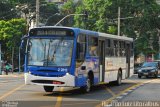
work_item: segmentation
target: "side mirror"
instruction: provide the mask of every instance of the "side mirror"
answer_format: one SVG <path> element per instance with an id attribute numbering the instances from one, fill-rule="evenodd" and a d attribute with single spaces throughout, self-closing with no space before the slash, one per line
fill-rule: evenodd
<path id="1" fill-rule="evenodd" d="M 24 40 L 22 40 L 20 45 L 20 49 L 23 49 L 24 47 Z"/>
<path id="2" fill-rule="evenodd" d="M 28 36 L 24 35 L 21 39 L 21 41 L 20 48 L 22 53 L 25 53 L 26 39 L 27 41 Z"/>

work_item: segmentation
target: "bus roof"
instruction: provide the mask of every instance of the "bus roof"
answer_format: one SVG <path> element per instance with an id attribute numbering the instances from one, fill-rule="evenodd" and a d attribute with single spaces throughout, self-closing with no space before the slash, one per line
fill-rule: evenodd
<path id="1" fill-rule="evenodd" d="M 99 32 L 98 32 L 87 30 L 80 29 L 81 34 L 83 31 L 83 33 L 97 36 L 109 38 L 114 39 L 124 40 L 129 41 L 133 41 L 133 38 L 130 38 L 125 36 L 121 36 L 110 34 Z"/>
<path id="2" fill-rule="evenodd" d="M 97 36 L 109 38 L 114 39 L 124 40 L 129 41 L 133 41 L 133 38 L 131 38 L 124 36 L 119 36 L 105 33 L 98 32 L 89 30 L 85 30 L 80 28 L 66 27 L 62 26 L 44 26 L 40 27 L 37 27 L 32 29 L 41 28 L 62 28 L 71 29 L 79 33 L 83 33 L 89 35 Z"/>

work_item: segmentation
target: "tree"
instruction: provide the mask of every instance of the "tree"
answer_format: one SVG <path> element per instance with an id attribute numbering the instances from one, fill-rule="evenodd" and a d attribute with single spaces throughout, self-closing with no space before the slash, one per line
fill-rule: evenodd
<path id="1" fill-rule="evenodd" d="M 112 1 L 110 0 L 83 0 L 83 1 L 76 9 L 76 13 L 84 13 L 82 12 L 87 11 L 88 15 L 88 20 L 87 22 L 82 19 L 84 18 L 77 16 L 75 18 L 75 22 L 76 20 L 75 26 L 85 28 L 87 24 L 87 29 L 93 30 L 96 31 L 105 32 L 109 32 L 115 34 L 117 30 L 115 28 L 115 23 L 113 23 L 113 20 L 112 20 L 115 15 L 115 13 L 113 14 L 111 9 L 110 11 L 110 7 L 112 6 Z"/>
<path id="2" fill-rule="evenodd" d="M 23 17 L 24 18 L 27 20 L 31 20 L 30 19 L 34 20 L 36 15 L 36 0 L 3 0 L 12 5 L 12 11 L 15 11 L 14 12 L 14 14 L 18 17 L 21 18 Z M 46 22 L 48 18 L 49 17 L 56 13 L 60 13 L 59 12 L 58 6 L 54 3 L 46 2 L 46 0 L 39 0 L 40 4 L 39 2 L 40 12 L 39 11 L 40 18 L 40 23 L 46 23 Z M 10 9 L 9 12 L 10 12 L 13 13 Z M 9 7 L 11 7 L 10 5 Z M 14 18 L 13 16 L 12 18 Z"/>
<path id="3" fill-rule="evenodd" d="M 16 18 L 17 17 L 16 10 L 14 10 L 14 5 L 9 2 L 5 0 L 1 0 L 0 3 L 0 20 L 8 20 L 14 18 Z"/>
<path id="4" fill-rule="evenodd" d="M 59 19 L 61 19 L 61 17 L 63 17 L 58 14 L 59 12 L 58 6 L 54 3 L 46 3 L 45 5 L 41 5 L 40 8 L 40 22 L 43 23 L 47 24 L 48 25 L 52 25 L 56 24 Z"/>
<path id="5" fill-rule="evenodd" d="M 60 9 L 61 16 L 64 17 L 67 15 L 72 14 L 74 14 L 76 10 L 77 3 L 76 3 L 72 0 L 68 0 L 68 1 L 64 3 L 64 4 Z M 71 16 L 67 18 L 60 23 L 64 26 L 71 26 L 71 28 L 74 24 L 74 20 L 73 22 L 74 19 L 74 16 Z"/>
<path id="6" fill-rule="evenodd" d="M 136 50 L 136 55 L 142 52 L 146 55 L 149 54 L 153 53 L 157 53 L 158 51 L 158 42 L 157 40 L 158 26 L 157 26 L 159 18 L 158 19 L 160 8 L 160 6 L 157 5 L 155 1 L 156 0 L 146 0 L 142 2 L 143 1 L 132 0 L 132 2 L 130 2 L 126 1 L 120 4 L 124 6 L 121 8 L 122 13 L 122 17 L 133 17 L 129 19 L 122 20 L 121 33 L 125 34 L 132 38 L 137 39 L 135 46 L 137 51 Z M 151 41 L 155 40 L 154 41 L 154 42 Z"/>
<path id="7" fill-rule="evenodd" d="M 21 39 L 21 38 L 26 32 L 26 23 L 24 19 L 13 19 L 8 21 L 1 20 L 0 23 L 0 36 L 1 34 L 0 38 L 2 46 L 2 53 L 4 53 L 4 58 L 8 60 L 12 59 L 11 58 L 11 55 L 13 47 L 15 48 L 15 51 L 18 56 L 18 49 L 20 45 Z"/>
<path id="8" fill-rule="evenodd" d="M 85 28 L 87 24 L 87 29 L 108 33 L 117 34 L 117 23 L 118 11 L 118 7 L 121 7 L 121 24 L 120 28 L 121 28 L 120 34 L 123 35 L 136 39 L 136 43 L 135 45 L 136 51 L 136 55 L 142 52 L 146 55 L 152 53 L 157 53 L 158 51 L 158 42 L 156 41 L 152 42 L 150 41 L 157 40 L 157 34 L 160 27 L 159 26 L 159 19 L 160 21 L 159 15 L 160 7 L 156 2 L 155 0 L 146 0 L 142 1 L 136 0 L 82 0 L 81 4 L 76 8 L 76 13 L 83 13 L 83 11 L 87 11 L 89 13 L 87 22 L 83 20 L 83 18 L 79 16 L 75 16 L 75 25 L 76 27 Z"/>

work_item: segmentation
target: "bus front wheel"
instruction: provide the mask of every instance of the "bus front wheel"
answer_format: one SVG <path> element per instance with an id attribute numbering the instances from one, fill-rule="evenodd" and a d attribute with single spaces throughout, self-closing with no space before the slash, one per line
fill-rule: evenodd
<path id="1" fill-rule="evenodd" d="M 91 81 L 88 77 L 86 81 L 86 86 L 84 86 L 80 88 L 83 92 L 88 93 L 91 91 Z"/>
<path id="2" fill-rule="evenodd" d="M 91 90 L 91 80 L 88 78 L 86 82 L 85 92 L 86 90 L 86 92 L 90 92 Z"/>
<path id="3" fill-rule="evenodd" d="M 46 93 L 47 92 L 53 92 L 54 86 L 43 86 Z"/>

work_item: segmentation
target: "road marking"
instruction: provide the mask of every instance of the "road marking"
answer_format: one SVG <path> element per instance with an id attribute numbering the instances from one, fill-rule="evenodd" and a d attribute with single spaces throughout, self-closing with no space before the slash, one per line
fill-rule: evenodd
<path id="1" fill-rule="evenodd" d="M 122 95 L 127 92 L 137 87 L 142 86 L 144 85 L 142 84 L 146 84 L 157 80 L 158 79 L 153 79 L 151 80 L 139 83 L 136 84 L 132 86 L 127 88 L 114 96 L 113 96 L 110 98 L 104 101 L 100 104 L 99 104 L 94 107 L 100 107 L 107 105 L 109 105 L 113 100 L 121 95 Z M 104 104 L 105 104 L 106 105 L 104 105 Z"/>
<path id="2" fill-rule="evenodd" d="M 25 84 L 23 84 L 17 87 L 12 90 L 11 90 L 0 97 L 0 101 L 13 93 L 18 90 L 25 86 Z"/>
<path id="3" fill-rule="evenodd" d="M 141 84 L 143 83 L 139 83 L 134 85 L 130 87 L 128 87 L 128 88 L 124 90 L 112 97 L 104 101 L 105 105 L 109 105 L 112 101 L 113 100 L 117 97 L 131 89 L 135 87 L 140 85 Z M 102 103 L 95 106 L 96 107 L 100 107 L 104 106 Z"/>
<path id="4" fill-rule="evenodd" d="M 117 95 L 111 90 L 112 89 L 107 88 L 105 89 L 113 96 Z"/>
<path id="5" fill-rule="evenodd" d="M 75 105 L 73 106 L 80 105 L 93 104 L 97 103 L 97 101 L 93 102 L 95 101 L 91 101 L 85 102 L 87 101 L 80 101 L 83 103 L 76 103 L 68 104 L 64 104 L 64 106 L 71 106 Z M 76 102 L 76 101 L 75 100 L 75 102 Z"/>
<path id="6" fill-rule="evenodd" d="M 57 97 L 57 101 L 56 102 L 55 107 L 61 107 L 62 100 L 62 96 L 61 95 Z M 60 89 L 60 92 L 63 92 L 64 88 L 62 86 Z"/>
<path id="7" fill-rule="evenodd" d="M 1 81 L 0 83 L 8 83 L 10 81 Z"/>

